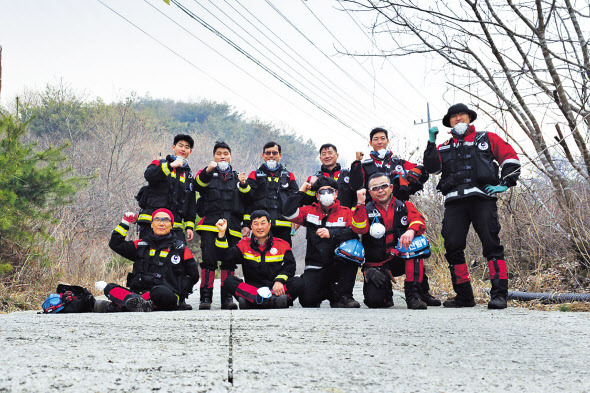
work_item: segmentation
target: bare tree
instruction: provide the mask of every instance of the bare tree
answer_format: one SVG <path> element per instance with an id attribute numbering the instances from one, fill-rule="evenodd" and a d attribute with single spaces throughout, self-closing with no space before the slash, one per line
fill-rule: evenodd
<path id="1" fill-rule="evenodd" d="M 375 16 L 372 32 L 377 44 L 382 51 L 380 56 L 399 56 L 419 54 L 430 54 L 444 61 L 444 70 L 449 86 L 467 94 L 479 110 L 489 116 L 494 122 L 513 142 L 517 142 L 516 132 L 507 125 L 514 124 L 526 135 L 534 150 L 534 154 L 519 145 L 521 151 L 533 165 L 550 179 L 559 201 L 565 207 L 570 206 L 572 198 L 567 179 L 554 158 L 557 153 L 563 154 L 569 164 L 585 181 L 589 182 L 590 156 L 588 141 L 590 123 L 589 94 L 587 83 L 590 76 L 590 62 L 588 52 L 588 26 L 590 22 L 589 3 L 575 0 L 460 0 L 445 2 L 429 2 L 413 0 L 382 1 L 372 0 L 340 0 L 344 5 L 354 11 L 373 11 Z M 556 144 L 551 137 L 555 132 L 555 126 L 567 128 L 565 134 L 558 127 Z M 573 140 L 578 152 L 573 154 L 567 143 Z"/>

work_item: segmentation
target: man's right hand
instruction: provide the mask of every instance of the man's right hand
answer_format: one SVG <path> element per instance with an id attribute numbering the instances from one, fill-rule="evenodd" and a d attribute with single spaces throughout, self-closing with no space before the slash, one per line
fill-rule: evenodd
<path id="1" fill-rule="evenodd" d="M 436 141 L 436 137 L 439 131 L 437 127 L 436 126 L 429 128 L 429 142 L 435 143 Z"/>
<path id="2" fill-rule="evenodd" d="M 185 161 L 186 160 L 179 156 L 174 161 L 169 164 L 171 168 L 178 168 L 183 166 Z"/>
<path id="3" fill-rule="evenodd" d="M 130 224 L 131 224 L 137 221 L 138 215 L 137 213 L 130 212 L 126 212 L 125 214 L 124 212 L 123 218 L 122 220 Z"/>
<path id="4" fill-rule="evenodd" d="M 304 182 L 300 188 L 301 193 L 302 192 L 306 192 L 311 189 L 311 185 L 308 181 Z"/>
<path id="5" fill-rule="evenodd" d="M 380 287 L 384 286 L 388 279 L 387 275 L 378 269 L 374 268 L 369 268 L 369 269 L 365 271 L 365 280 L 368 282 L 372 282 L 375 286 Z"/>
<path id="6" fill-rule="evenodd" d="M 357 203 L 360 204 L 365 204 L 366 200 L 366 190 L 364 187 L 356 192 L 357 196 Z"/>
<path id="7" fill-rule="evenodd" d="M 219 238 L 223 238 L 227 229 L 227 220 L 225 219 L 219 219 L 215 225 L 219 232 Z"/>
<path id="8" fill-rule="evenodd" d="M 360 152 L 356 152 L 356 159 L 357 161 L 361 161 L 363 159 L 364 155 L 364 153 L 363 153 L 359 151 Z"/>
<path id="9" fill-rule="evenodd" d="M 249 227 L 243 227 L 241 231 L 242 238 L 248 238 L 250 236 L 251 230 Z"/>
<path id="10" fill-rule="evenodd" d="M 208 165 L 205 172 L 210 173 L 217 167 L 217 162 L 213 161 L 211 161 Z"/>

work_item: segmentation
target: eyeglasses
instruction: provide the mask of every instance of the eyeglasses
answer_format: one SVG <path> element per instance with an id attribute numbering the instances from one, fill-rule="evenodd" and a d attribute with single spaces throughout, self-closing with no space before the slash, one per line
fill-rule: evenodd
<path id="1" fill-rule="evenodd" d="M 264 153 L 263 154 L 267 156 L 278 156 L 280 153 L 277 151 L 264 151 Z"/>
<path id="2" fill-rule="evenodd" d="M 377 185 L 369 188 L 369 191 L 371 191 L 375 192 L 380 190 L 384 190 L 388 188 L 391 184 L 389 183 L 382 183 L 384 184 Z"/>
<path id="3" fill-rule="evenodd" d="M 328 188 L 326 189 L 322 189 L 317 191 L 317 194 L 321 195 L 328 194 L 334 194 L 335 192 L 336 191 L 332 188 Z"/>
<path id="4" fill-rule="evenodd" d="M 155 217 L 152 220 L 152 222 L 171 223 L 171 219 L 167 217 Z"/>

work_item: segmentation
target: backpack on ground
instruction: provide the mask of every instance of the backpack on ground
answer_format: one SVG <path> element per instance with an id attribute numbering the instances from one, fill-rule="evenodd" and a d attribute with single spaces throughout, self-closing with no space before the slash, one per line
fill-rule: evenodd
<path id="1" fill-rule="evenodd" d="M 58 284 L 56 291 L 57 293 L 50 294 L 46 300 L 42 304 L 43 313 L 76 313 L 93 312 L 95 300 L 91 292 L 82 287 L 62 284 Z"/>

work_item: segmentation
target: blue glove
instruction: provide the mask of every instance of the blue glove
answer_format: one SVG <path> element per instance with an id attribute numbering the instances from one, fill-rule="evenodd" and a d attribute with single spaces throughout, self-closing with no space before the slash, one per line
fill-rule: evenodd
<path id="1" fill-rule="evenodd" d="M 485 191 L 490 195 L 492 195 L 504 192 L 508 189 L 508 187 L 503 185 L 491 186 L 493 185 L 488 185 L 486 186 L 485 187 Z"/>
<path id="2" fill-rule="evenodd" d="M 431 142 L 435 143 L 436 141 L 436 137 L 439 131 L 437 127 L 435 126 L 429 129 L 429 142 Z"/>

